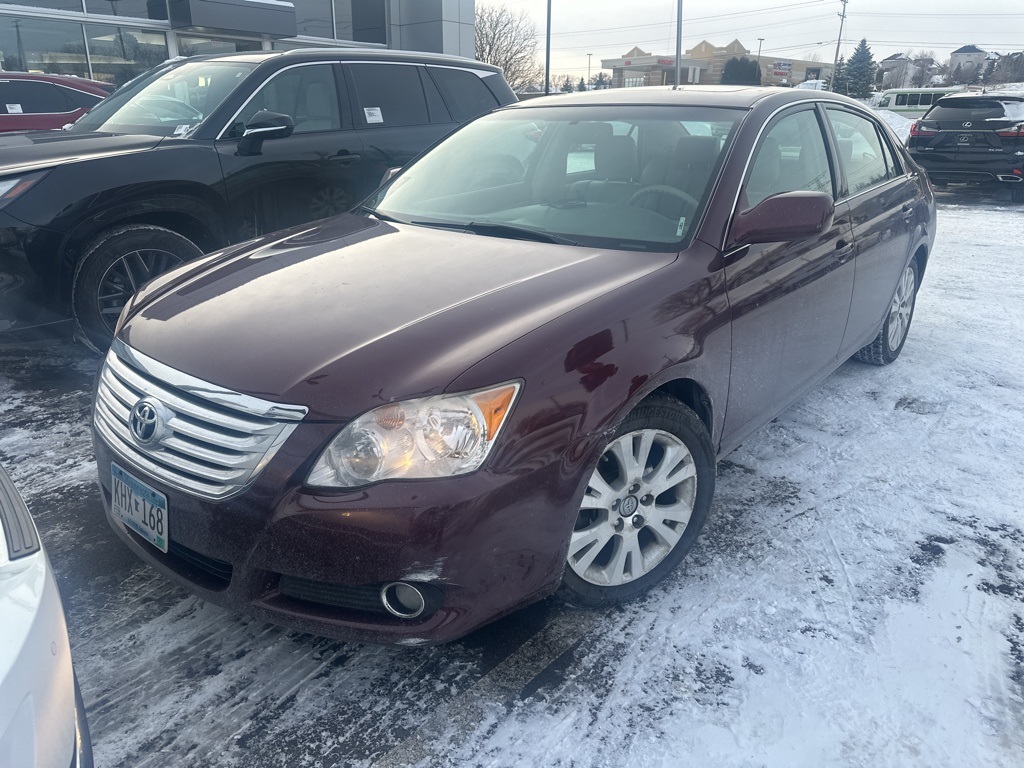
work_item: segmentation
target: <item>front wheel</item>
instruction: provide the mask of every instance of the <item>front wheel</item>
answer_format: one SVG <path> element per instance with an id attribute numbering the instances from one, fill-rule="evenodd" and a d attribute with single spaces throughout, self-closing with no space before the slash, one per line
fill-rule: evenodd
<path id="1" fill-rule="evenodd" d="M 673 570 L 691 549 L 705 523 L 713 496 L 715 480 L 714 455 L 707 429 L 694 412 L 673 398 L 658 394 L 644 401 L 622 422 L 592 472 L 569 543 L 567 562 L 559 595 L 568 602 L 589 607 L 600 607 L 622 602 L 643 594 Z"/>
<path id="2" fill-rule="evenodd" d="M 102 234 L 86 249 L 75 275 L 72 291 L 73 314 L 79 334 L 87 344 L 100 351 L 108 349 L 120 313 L 129 300 L 142 285 L 163 272 L 202 255 L 202 250 L 185 237 L 165 228 L 146 224 L 133 224 L 112 229 Z"/>
<path id="3" fill-rule="evenodd" d="M 888 365 L 897 359 L 905 343 L 913 316 L 918 284 L 918 271 L 916 261 L 912 259 L 901 276 L 882 327 L 878 334 L 872 342 L 862 348 L 854 355 L 858 360 L 875 365 Z"/>

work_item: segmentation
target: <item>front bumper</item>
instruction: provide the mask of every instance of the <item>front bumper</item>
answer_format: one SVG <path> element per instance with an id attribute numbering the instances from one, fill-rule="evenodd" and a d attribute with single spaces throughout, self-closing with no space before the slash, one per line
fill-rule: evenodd
<path id="1" fill-rule="evenodd" d="M 67 314 L 61 310 L 61 299 L 57 287 L 59 280 L 56 255 L 60 246 L 60 236 L 56 233 L 23 222 L 0 210 L 0 333 L 24 332 L 27 336 L 29 331 L 64 329 L 68 323 Z"/>
<path id="2" fill-rule="evenodd" d="M 93 437 L 107 520 L 132 551 L 180 584 L 209 601 L 307 632 L 340 639 L 411 645 L 448 642 L 552 592 L 561 579 L 566 549 L 584 486 L 583 477 L 569 479 L 559 463 L 500 476 L 484 470 L 452 479 L 383 483 L 356 491 L 329 492 L 300 486 L 310 461 L 336 430 L 336 425 L 302 424 L 248 490 L 222 502 L 205 501 L 165 486 L 115 453 L 99 436 Z M 111 512 L 111 461 L 167 496 L 169 552 L 165 555 L 122 524 Z M 432 611 L 416 619 L 401 619 L 385 612 L 377 597 L 382 586 L 398 580 L 422 586 L 440 598 Z"/>

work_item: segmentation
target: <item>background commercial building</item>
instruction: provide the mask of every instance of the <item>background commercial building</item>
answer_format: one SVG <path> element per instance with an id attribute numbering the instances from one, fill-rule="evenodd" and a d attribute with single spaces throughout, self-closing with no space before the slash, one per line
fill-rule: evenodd
<path id="1" fill-rule="evenodd" d="M 428 51 L 474 57 L 474 0 L 21 0 L 16 4 L 0 1 L 0 69 L 69 74 L 121 84 L 166 59 L 177 56 L 321 46 L 356 45 Z"/>
<path id="2" fill-rule="evenodd" d="M 733 58 L 746 58 L 759 61 L 762 76 L 761 85 L 795 85 L 808 80 L 828 79 L 832 72 L 832 64 L 766 55 L 759 57 L 736 40 L 725 46 L 717 46 L 705 40 L 685 52 L 681 60 L 682 83 L 720 84 L 726 63 Z M 626 87 L 675 84 L 675 55 L 652 54 L 636 47 L 618 59 L 602 59 L 602 68 L 612 70 L 612 87 Z"/>

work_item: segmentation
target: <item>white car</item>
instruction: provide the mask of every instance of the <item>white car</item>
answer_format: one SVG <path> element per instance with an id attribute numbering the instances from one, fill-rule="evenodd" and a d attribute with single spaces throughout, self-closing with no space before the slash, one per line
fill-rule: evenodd
<path id="1" fill-rule="evenodd" d="M 63 608 L 51 567 L 29 512 L 4 470 L 0 467 L 0 767 L 9 768 L 93 768 L 92 751 L 82 700 L 74 673 Z"/>

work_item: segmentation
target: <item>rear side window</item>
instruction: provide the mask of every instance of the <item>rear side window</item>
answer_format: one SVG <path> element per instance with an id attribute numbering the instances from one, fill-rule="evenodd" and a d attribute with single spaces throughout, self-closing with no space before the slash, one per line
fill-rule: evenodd
<path id="1" fill-rule="evenodd" d="M 0 114 L 21 114 L 66 113 L 75 109 L 58 87 L 48 82 L 13 81 L 0 82 Z"/>
<path id="2" fill-rule="evenodd" d="M 426 101 L 417 66 L 390 64 L 350 64 L 349 69 L 354 86 L 356 106 L 356 121 L 369 127 L 380 126 L 398 126 L 426 124 L 430 122 Z"/>
<path id="3" fill-rule="evenodd" d="M 498 106 L 498 101 L 482 81 L 476 74 L 463 70 L 435 67 L 429 69 L 454 117 L 458 122 L 465 122 Z"/>
<path id="4" fill-rule="evenodd" d="M 893 160 L 883 147 L 882 140 L 875 125 L 871 120 L 856 114 L 827 107 L 827 113 L 836 136 L 841 165 L 845 168 L 850 195 L 854 195 L 861 191 L 883 182 L 895 175 L 892 165 Z"/>
<path id="5" fill-rule="evenodd" d="M 75 107 L 85 109 L 90 109 L 105 97 L 72 89 L 64 89 L 64 95 L 73 103 Z"/>

